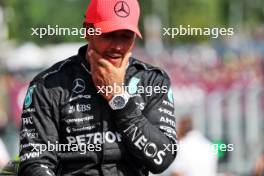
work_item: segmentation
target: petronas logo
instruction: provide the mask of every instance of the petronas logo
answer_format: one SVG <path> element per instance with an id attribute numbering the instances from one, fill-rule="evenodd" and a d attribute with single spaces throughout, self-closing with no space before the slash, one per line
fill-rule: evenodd
<path id="1" fill-rule="evenodd" d="M 30 87 L 29 88 L 26 95 L 25 100 L 25 104 L 24 102 L 25 108 L 27 108 L 31 105 L 32 101 L 32 97 L 33 91 L 36 86 L 34 85 Z"/>

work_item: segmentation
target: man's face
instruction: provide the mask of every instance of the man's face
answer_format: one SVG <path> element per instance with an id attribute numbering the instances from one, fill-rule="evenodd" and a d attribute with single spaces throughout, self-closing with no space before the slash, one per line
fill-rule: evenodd
<path id="1" fill-rule="evenodd" d="M 136 36 L 135 33 L 129 30 L 119 30 L 112 32 L 108 33 L 104 33 L 100 35 L 91 35 L 86 38 L 89 43 L 89 48 L 93 49 L 94 50 L 105 59 L 106 59 L 116 67 L 120 67 L 123 59 L 126 54 L 131 51 L 134 45 Z"/>

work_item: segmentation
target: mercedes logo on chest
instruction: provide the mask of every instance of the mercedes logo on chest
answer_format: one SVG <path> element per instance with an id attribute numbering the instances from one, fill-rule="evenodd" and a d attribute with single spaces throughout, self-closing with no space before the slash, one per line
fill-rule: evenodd
<path id="1" fill-rule="evenodd" d="M 83 80 L 79 78 L 78 78 L 74 80 L 73 83 L 73 87 L 72 91 L 75 93 L 80 93 L 84 91 L 85 89 L 85 84 L 84 80 Z"/>
<path id="2" fill-rule="evenodd" d="M 119 1 L 115 4 L 114 9 L 114 11 L 117 16 L 124 18 L 128 17 L 130 14 L 130 9 L 128 5 L 125 1 Z"/>

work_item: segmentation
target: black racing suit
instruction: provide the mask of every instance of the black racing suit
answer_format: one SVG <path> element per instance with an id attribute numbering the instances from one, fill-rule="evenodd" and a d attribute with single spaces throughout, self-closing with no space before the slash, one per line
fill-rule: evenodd
<path id="1" fill-rule="evenodd" d="M 103 90 L 97 90 L 92 80 L 89 66 L 85 58 L 87 45 L 80 48 L 78 54 L 58 63 L 36 76 L 30 83 L 23 107 L 21 128 L 20 133 L 20 175 L 29 176 L 63 175 L 68 176 L 76 175 L 97 176 L 143 176 L 148 175 L 149 170 L 153 173 L 160 173 L 166 169 L 172 162 L 176 156 L 176 152 L 167 149 L 176 144 L 176 137 L 173 98 L 169 78 L 165 72 L 160 69 L 144 63 L 131 57 L 126 71 L 125 82 L 128 91 L 132 96 L 124 108 L 120 110 L 112 110 L 105 99 L 98 93 Z"/>

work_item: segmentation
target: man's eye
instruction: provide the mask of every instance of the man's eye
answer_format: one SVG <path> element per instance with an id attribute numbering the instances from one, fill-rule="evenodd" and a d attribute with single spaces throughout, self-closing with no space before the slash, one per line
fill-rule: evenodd
<path id="1" fill-rule="evenodd" d="M 111 33 L 106 33 L 102 35 L 103 37 L 108 39 L 113 38 L 113 34 Z"/>
<path id="2" fill-rule="evenodd" d="M 123 35 L 123 38 L 128 39 L 130 39 L 134 36 L 130 35 L 126 34 L 127 35 Z"/>

